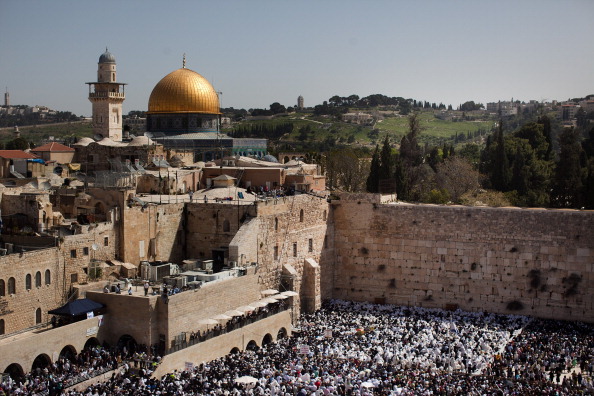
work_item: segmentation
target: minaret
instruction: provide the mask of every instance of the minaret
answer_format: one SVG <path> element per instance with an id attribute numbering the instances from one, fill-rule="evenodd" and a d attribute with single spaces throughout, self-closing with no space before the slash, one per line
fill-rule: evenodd
<path id="1" fill-rule="evenodd" d="M 107 50 L 100 56 L 98 64 L 97 82 L 86 82 L 89 86 L 89 99 L 92 103 L 93 131 L 94 135 L 98 135 L 104 138 L 108 137 L 115 141 L 121 141 L 123 125 L 122 122 L 122 105 L 125 98 L 125 83 L 116 83 L 116 66 L 115 57 Z"/>
<path id="2" fill-rule="evenodd" d="M 9 93 L 7 88 L 6 86 L 6 91 L 4 95 L 4 106 L 6 107 L 10 107 L 10 98 Z"/>

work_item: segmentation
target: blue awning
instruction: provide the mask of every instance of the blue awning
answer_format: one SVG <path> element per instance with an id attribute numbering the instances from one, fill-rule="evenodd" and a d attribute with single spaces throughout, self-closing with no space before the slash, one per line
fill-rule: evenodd
<path id="1" fill-rule="evenodd" d="M 78 299 L 74 301 L 70 302 L 59 308 L 52 310 L 48 311 L 49 314 L 57 315 L 62 316 L 69 316 L 73 317 L 76 316 L 85 315 L 89 312 L 92 312 L 100 309 L 104 307 L 104 305 L 91 300 L 86 298 L 84 299 Z"/>

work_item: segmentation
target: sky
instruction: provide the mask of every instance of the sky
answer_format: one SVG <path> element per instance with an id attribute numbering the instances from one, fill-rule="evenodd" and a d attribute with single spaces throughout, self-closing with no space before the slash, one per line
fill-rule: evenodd
<path id="1" fill-rule="evenodd" d="M 117 81 L 127 83 L 123 114 L 133 110 L 147 110 L 149 94 L 162 77 L 182 66 L 183 53 L 187 58 L 187 67 L 208 79 L 221 96 L 221 107 L 249 108 L 268 108 L 274 102 L 293 107 L 301 94 L 307 106 L 314 106 L 334 96 L 383 94 L 456 106 L 470 99 L 484 104 L 500 100 L 566 100 L 594 93 L 594 0 L 411 0 L 407 1 L 389 0 L 292 0 L 166 0 L 89 1 L 85 0 L 0 0 L 0 88 L 3 94 L 8 87 L 11 104 L 44 105 L 56 110 L 90 116 L 91 110 L 86 82 L 96 81 L 97 63 L 106 46 L 117 60 Z"/>

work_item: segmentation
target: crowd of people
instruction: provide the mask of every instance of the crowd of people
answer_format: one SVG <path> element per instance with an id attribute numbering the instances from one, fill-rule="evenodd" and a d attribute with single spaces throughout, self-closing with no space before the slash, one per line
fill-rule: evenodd
<path id="1" fill-rule="evenodd" d="M 109 380 L 89 387 L 83 391 L 64 390 L 66 395 L 141 395 L 150 394 L 173 395 L 463 395 L 593 395 L 594 326 L 584 323 L 531 319 L 527 317 L 380 305 L 339 301 L 330 301 L 314 314 L 303 315 L 293 336 L 261 347 L 200 364 L 191 370 L 176 371 L 159 378 L 150 378 L 150 371 L 143 373 L 129 369 L 116 374 Z M 36 373 L 28 379 L 29 383 L 35 382 Z"/>

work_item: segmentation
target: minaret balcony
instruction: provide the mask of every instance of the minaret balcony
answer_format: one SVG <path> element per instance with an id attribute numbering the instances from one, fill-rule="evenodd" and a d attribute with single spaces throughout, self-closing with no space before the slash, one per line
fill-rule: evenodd
<path id="1" fill-rule="evenodd" d="M 121 99 L 125 99 L 125 93 L 115 92 L 91 92 L 93 93 L 89 93 L 89 99 L 98 98 L 108 98 Z"/>

